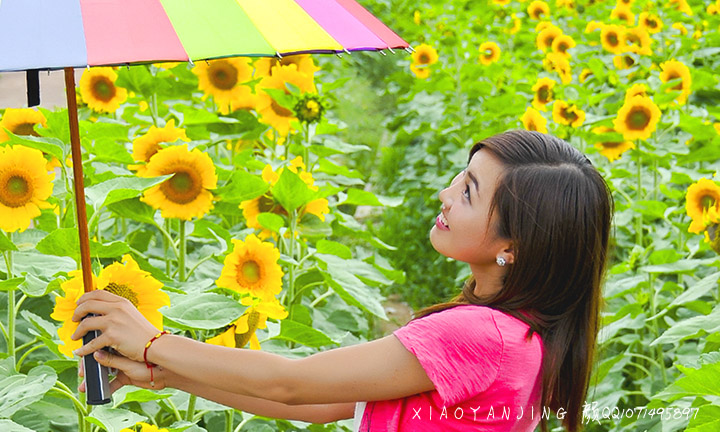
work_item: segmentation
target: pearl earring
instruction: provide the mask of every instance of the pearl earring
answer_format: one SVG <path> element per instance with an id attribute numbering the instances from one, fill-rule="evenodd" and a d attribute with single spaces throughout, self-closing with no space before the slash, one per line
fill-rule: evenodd
<path id="1" fill-rule="evenodd" d="M 496 262 L 498 266 L 503 267 L 506 265 L 506 261 L 502 256 L 501 258 L 500 256 L 496 258 Z"/>

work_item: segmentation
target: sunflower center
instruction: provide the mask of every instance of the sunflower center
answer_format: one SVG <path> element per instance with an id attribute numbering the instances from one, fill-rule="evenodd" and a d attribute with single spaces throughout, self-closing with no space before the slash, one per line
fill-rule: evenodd
<path id="1" fill-rule="evenodd" d="M 222 90 L 231 90 L 238 82 L 238 71 L 229 63 L 225 61 L 213 62 L 209 69 L 208 74 L 211 84 L 215 87 Z"/>
<path id="2" fill-rule="evenodd" d="M 708 195 L 704 195 L 700 200 L 701 205 L 703 209 L 708 209 L 714 206 L 716 203 L 715 197 Z"/>
<path id="3" fill-rule="evenodd" d="M 649 111 L 643 107 L 634 107 L 630 112 L 627 118 L 627 124 L 629 129 L 638 130 L 643 130 L 649 124 L 651 115 Z"/>
<path id="4" fill-rule="evenodd" d="M 647 27 L 651 28 L 655 29 L 654 28 L 658 27 L 658 22 L 651 18 L 647 18 L 645 23 Z"/>
<path id="5" fill-rule="evenodd" d="M 635 64 L 635 60 L 630 56 L 626 56 L 623 56 L 623 61 L 626 66 L 629 67 L 633 66 Z"/>
<path id="6" fill-rule="evenodd" d="M 202 183 L 198 174 L 190 170 L 178 170 L 172 177 L 161 184 L 160 189 L 164 194 L 168 200 L 178 204 L 187 204 L 195 200 L 200 194 L 202 190 Z"/>
<path id="7" fill-rule="evenodd" d="M 608 149 L 616 148 L 623 144 L 622 142 L 604 142 L 600 144 L 605 148 Z"/>
<path id="8" fill-rule="evenodd" d="M 568 44 L 563 42 L 558 44 L 558 51 L 562 53 L 566 53 L 569 48 L 569 46 Z"/>
<path id="9" fill-rule="evenodd" d="M 272 213 L 285 216 L 288 216 L 288 214 L 282 206 L 278 204 L 271 198 L 265 195 L 260 197 L 258 204 L 258 208 L 259 212 L 263 212 Z"/>
<path id="10" fill-rule="evenodd" d="M 274 99 L 271 104 L 271 107 L 275 114 L 281 117 L 292 117 L 292 111 L 278 104 Z"/>
<path id="11" fill-rule="evenodd" d="M 18 175 L 11 175 L 0 190 L 0 203 L 8 207 L 14 208 L 23 206 L 29 202 L 33 194 L 33 190 L 30 182 L 25 177 Z"/>
<path id="12" fill-rule="evenodd" d="M 539 89 L 538 90 L 538 99 L 541 103 L 546 104 L 544 103 L 550 102 L 549 101 L 551 97 L 551 93 L 549 88 L 545 86 L 544 86 Z"/>
<path id="13" fill-rule="evenodd" d="M 553 40 L 554 42 L 555 36 L 553 35 L 548 35 L 550 36 L 546 36 L 545 41 L 545 45 L 549 47 L 552 46 Z"/>
<path id="14" fill-rule="evenodd" d="M 676 73 L 672 72 L 671 72 L 668 77 L 668 80 L 666 81 L 671 81 L 677 79 L 682 77 Z M 680 83 L 673 87 L 671 88 L 674 90 L 682 90 L 682 80 Z"/>
<path id="15" fill-rule="evenodd" d="M 579 118 L 574 108 L 570 107 L 571 108 L 566 108 L 562 110 L 562 116 L 571 123 Z"/>
<path id="16" fill-rule="evenodd" d="M 104 76 L 95 76 L 92 85 L 92 91 L 94 98 L 95 98 L 104 102 L 107 102 L 113 99 L 116 93 L 116 89 L 114 83 Z"/>
<path id="17" fill-rule="evenodd" d="M 40 136 L 34 129 L 34 125 L 37 123 L 26 123 L 21 123 L 10 130 L 16 135 L 25 135 Z"/>
<path id="18" fill-rule="evenodd" d="M 261 269 L 257 262 L 253 261 L 247 261 L 242 263 L 240 267 L 240 272 L 245 281 L 251 283 L 255 283 L 261 279 Z"/>
<path id="19" fill-rule="evenodd" d="M 126 285 L 118 284 L 111 282 L 103 289 L 128 300 L 137 308 L 139 304 L 138 296 L 131 288 Z"/>
<path id="20" fill-rule="evenodd" d="M 421 64 L 427 64 L 430 62 L 430 58 L 428 54 L 423 52 L 418 57 L 418 62 Z"/>
<path id="21" fill-rule="evenodd" d="M 617 46 L 619 43 L 619 39 L 617 34 L 615 33 L 609 33 L 606 39 L 609 45 L 612 46 Z"/>
<path id="22" fill-rule="evenodd" d="M 144 162 L 149 162 L 150 158 L 158 152 L 161 148 L 160 144 L 155 143 L 147 147 L 144 153 L 143 158 Z"/>

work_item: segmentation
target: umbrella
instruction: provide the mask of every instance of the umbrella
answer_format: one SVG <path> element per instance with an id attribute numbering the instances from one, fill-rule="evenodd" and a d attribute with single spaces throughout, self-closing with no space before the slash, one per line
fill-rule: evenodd
<path id="1" fill-rule="evenodd" d="M 28 71 L 28 105 L 38 104 L 37 70 L 64 69 L 69 119 L 82 274 L 86 292 L 92 289 L 91 268 L 73 67 L 124 65 L 168 61 L 193 61 L 236 56 L 278 56 L 305 53 L 347 53 L 358 50 L 376 50 L 410 49 L 408 44 L 354 0 L 0 0 L 0 71 Z M 91 356 L 85 356 L 88 404 L 110 403 L 107 381 L 107 371 L 98 365 Z"/>

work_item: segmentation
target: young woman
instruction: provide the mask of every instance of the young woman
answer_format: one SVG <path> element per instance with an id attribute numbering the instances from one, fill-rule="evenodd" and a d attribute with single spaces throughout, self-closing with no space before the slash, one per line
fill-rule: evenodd
<path id="1" fill-rule="evenodd" d="M 258 415 L 320 423 L 356 416 L 356 430 L 370 431 L 480 430 L 493 431 L 533 431 L 540 421 L 545 431 L 544 411 L 560 418 L 568 431 L 579 430 L 596 343 L 601 287 L 606 263 L 612 212 L 611 196 L 603 179 L 587 158 L 564 141 L 535 132 L 513 131 L 482 140 L 472 148 L 468 165 L 439 196 L 443 208 L 430 232 L 431 245 L 442 254 L 468 264 L 473 275 L 459 296 L 450 302 L 430 307 L 392 335 L 368 343 L 331 350 L 300 359 L 289 359 L 271 353 L 214 346 L 171 334 L 156 338 L 157 330 L 126 300 L 104 291 L 94 291 L 81 297 L 73 319 L 78 320 L 91 313 L 100 315 L 82 320 L 74 337 L 78 339 L 89 330 L 100 330 L 102 335 L 76 351 L 77 356 L 94 353 L 100 363 L 121 371 L 110 387 L 113 391 L 126 384 L 150 388 L 150 370 L 154 371 L 154 388 L 173 387 Z M 97 350 L 110 345 L 118 354 Z M 157 366 L 148 370 L 145 360 Z"/>

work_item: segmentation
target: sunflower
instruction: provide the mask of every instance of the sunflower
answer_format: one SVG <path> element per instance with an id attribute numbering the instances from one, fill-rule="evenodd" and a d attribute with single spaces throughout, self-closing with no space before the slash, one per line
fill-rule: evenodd
<path id="1" fill-rule="evenodd" d="M 509 28 L 505 29 L 505 32 L 509 34 L 517 34 L 520 30 L 522 26 L 522 20 L 518 18 L 516 14 L 513 13 L 511 16 L 511 20 L 512 26 Z"/>
<path id="2" fill-rule="evenodd" d="M 233 251 L 226 256 L 221 274 L 216 283 L 218 287 L 230 289 L 242 293 L 247 293 L 254 297 L 270 302 L 281 291 L 283 272 L 279 264 L 280 252 L 272 243 L 261 241 L 255 234 L 250 234 L 242 241 L 233 239 Z"/>
<path id="3" fill-rule="evenodd" d="M 257 219 L 258 215 L 263 212 L 274 213 L 283 216 L 288 216 L 287 211 L 275 200 L 270 192 L 254 199 L 242 202 L 239 206 L 246 221 L 246 225 L 251 228 L 263 230 L 259 234 L 261 238 L 267 238 L 273 234 L 269 231 L 264 229 Z M 325 220 L 325 215 L 329 213 L 328 199 L 320 198 L 306 204 L 304 208 L 299 215 L 299 218 L 306 214 L 310 214 L 314 215 L 323 221 Z M 318 190 L 318 187 L 314 185 L 314 180 L 311 173 L 305 171 L 305 165 L 301 157 L 297 157 L 291 161 L 287 168 L 298 175 L 309 188 L 313 190 Z M 266 165 L 262 172 L 262 179 L 272 186 L 275 185 L 279 179 L 284 167 L 275 172 L 270 165 Z"/>
<path id="4" fill-rule="evenodd" d="M 603 28 L 604 24 L 600 22 L 592 20 L 591 21 L 587 23 L 585 28 L 584 33 L 592 33 Z"/>
<path id="5" fill-rule="evenodd" d="M 687 100 L 691 91 L 692 81 L 689 68 L 681 62 L 675 60 L 671 60 L 660 64 L 661 69 L 660 78 L 663 82 L 668 82 L 680 78 L 681 80 L 678 84 L 671 88 L 667 89 L 668 92 L 673 90 L 682 92 L 675 100 L 681 105 L 684 104 Z"/>
<path id="6" fill-rule="evenodd" d="M 579 127 L 584 123 L 585 117 L 585 112 L 580 109 L 574 104 L 568 104 L 567 102 L 560 100 L 556 100 L 553 105 L 553 119 L 556 123 L 566 125 L 573 127 Z"/>
<path id="7" fill-rule="evenodd" d="M 616 25 L 604 25 L 601 30 L 601 41 L 603 48 L 612 53 L 617 54 L 623 53 L 626 48 L 626 44 L 625 39 L 627 30 L 624 26 Z"/>
<path id="8" fill-rule="evenodd" d="M 410 65 L 410 69 L 416 77 L 416 78 L 421 79 L 425 79 L 429 77 L 431 72 L 429 67 L 422 67 L 418 66 L 413 63 L 413 64 Z"/>
<path id="9" fill-rule="evenodd" d="M 297 67 L 297 71 L 310 77 L 314 77 L 314 75 L 320 68 L 316 66 L 311 55 L 307 54 L 300 54 L 296 55 L 285 56 L 279 59 L 274 57 L 272 58 L 262 58 L 256 59 L 253 63 L 253 67 L 254 71 L 253 76 L 255 78 L 261 78 L 272 75 L 273 69 L 278 66 L 287 66 L 293 64 Z"/>
<path id="10" fill-rule="evenodd" d="M 126 101 L 127 97 L 127 90 L 121 87 L 116 86 L 117 74 L 111 67 L 94 67 L 84 71 L 79 82 L 80 94 L 83 101 L 94 111 L 102 113 L 113 113 L 118 109 L 120 104 Z"/>
<path id="11" fill-rule="evenodd" d="M 614 142 L 610 141 L 595 142 L 595 147 L 611 162 L 616 160 L 626 151 L 635 147 L 634 143 L 631 141 Z M 604 134 L 615 133 L 615 130 L 606 126 L 600 126 L 592 129 L 592 132 L 596 134 Z"/>
<path id="12" fill-rule="evenodd" d="M 557 37 L 553 40 L 551 48 L 554 53 L 557 53 L 565 56 L 569 56 L 568 49 L 572 48 L 576 46 L 576 42 L 571 36 L 563 34 Z"/>
<path id="13" fill-rule="evenodd" d="M 661 115 L 659 108 L 653 102 L 649 97 L 638 95 L 626 100 L 614 120 L 614 128 L 617 132 L 621 133 L 626 140 L 645 139 L 649 138 L 656 128 Z"/>
<path id="14" fill-rule="evenodd" d="M 632 52 L 641 55 L 653 55 L 652 46 L 652 39 L 646 29 L 642 27 L 633 27 L 635 28 L 628 29 L 626 33 L 626 39 L 627 49 Z"/>
<path id="15" fill-rule="evenodd" d="M 592 70 L 588 68 L 584 68 L 581 72 L 578 77 L 579 83 L 583 83 L 587 80 L 592 76 L 594 75 L 593 71 Z"/>
<path id="16" fill-rule="evenodd" d="M 716 215 L 720 212 L 720 186 L 712 180 L 702 178 L 688 188 L 686 195 L 686 211 L 692 222 L 688 230 L 690 233 L 700 233 L 706 228 L 708 220 L 708 214 L 712 213 Z"/>
<path id="17" fill-rule="evenodd" d="M 243 348 L 249 341 L 251 349 L 256 350 L 261 349 L 256 333 L 256 329 L 263 329 L 267 327 L 266 322 L 269 317 L 278 320 L 287 319 L 288 313 L 282 305 L 274 298 L 271 300 L 262 300 L 249 297 L 243 297 L 242 303 L 250 306 L 240 318 L 233 323 L 222 333 L 205 341 L 206 343 L 234 348 Z"/>
<path id="18" fill-rule="evenodd" d="M 688 29 L 683 24 L 679 22 L 674 22 L 671 27 L 674 29 L 679 31 L 681 35 L 686 36 L 688 33 Z"/>
<path id="19" fill-rule="evenodd" d="M 501 52 L 500 47 L 496 43 L 491 41 L 492 42 L 483 42 L 479 47 L 480 56 L 479 54 L 479 61 L 484 65 L 489 65 L 499 60 Z"/>
<path id="20" fill-rule="evenodd" d="M 204 98 L 212 95 L 221 115 L 240 109 L 250 109 L 254 108 L 255 99 L 250 87 L 244 84 L 252 79 L 253 70 L 249 59 L 241 57 L 236 57 L 198 62 L 191 71 L 198 76 L 198 87 L 205 93 Z"/>
<path id="21" fill-rule="evenodd" d="M 625 22 L 629 26 L 635 25 L 635 16 L 632 12 L 629 7 L 619 2 L 611 12 L 610 17 L 613 19 L 617 19 Z"/>
<path id="22" fill-rule="evenodd" d="M 653 34 L 657 33 L 661 31 L 663 27 L 663 23 L 661 19 L 657 15 L 647 12 L 643 12 L 639 14 L 638 25 L 645 29 L 650 33 Z"/>
<path id="23" fill-rule="evenodd" d="M 305 94 L 297 103 L 294 108 L 294 112 L 299 121 L 305 123 L 316 123 L 320 121 L 325 110 L 324 104 L 319 96 L 315 94 Z"/>
<path id="24" fill-rule="evenodd" d="M 714 123 L 713 126 L 718 135 L 720 135 L 720 123 Z"/>
<path id="25" fill-rule="evenodd" d="M 646 85 L 641 83 L 637 83 L 632 85 L 629 89 L 626 90 L 625 96 L 625 100 L 631 99 L 635 96 L 643 96 L 648 97 L 648 90 Z"/>
<path id="26" fill-rule="evenodd" d="M 288 135 L 292 129 L 291 123 L 297 120 L 292 110 L 281 105 L 264 89 L 270 89 L 281 90 L 288 94 L 290 93 L 286 86 L 286 82 L 292 84 L 299 88 L 302 93 L 315 93 L 315 87 L 312 76 L 299 72 L 295 64 L 289 65 L 282 65 L 273 67 L 271 75 L 265 76 L 260 82 L 257 87 L 258 93 L 256 109 L 260 116 L 260 121 L 272 127 L 278 131 L 279 135 L 284 137 Z"/>
<path id="27" fill-rule="evenodd" d="M 527 9 L 528 16 L 532 19 L 538 20 L 542 16 L 546 17 L 550 15 L 550 10 L 549 6 L 546 2 L 539 0 L 533 0 L 529 5 Z"/>
<path id="28" fill-rule="evenodd" d="M 614 56 L 613 63 L 618 70 L 625 70 L 635 66 L 636 62 L 635 58 L 629 53 L 625 53 L 623 54 Z"/>
<path id="29" fill-rule="evenodd" d="M 23 231 L 29 227 L 32 220 L 41 214 L 41 210 L 52 207 L 45 201 L 52 195 L 53 187 L 53 175 L 48 173 L 47 162 L 41 151 L 19 145 L 13 146 L 0 147 L 0 228 L 6 232 Z"/>
<path id="30" fill-rule="evenodd" d="M 706 9 L 706 13 L 710 15 L 714 15 L 718 14 L 718 6 L 714 3 L 712 3 L 708 5 Z"/>
<path id="31" fill-rule="evenodd" d="M 569 84 L 572 80 L 572 70 L 568 58 L 561 54 L 552 52 L 547 54 L 543 61 L 545 68 L 549 71 L 553 71 L 557 72 L 563 84 Z"/>
<path id="32" fill-rule="evenodd" d="M 177 218 L 188 220 L 194 217 L 201 217 L 213 208 L 213 195 L 209 190 L 217 187 L 217 177 L 214 164 L 209 156 L 198 149 L 188 150 L 187 144 L 178 146 L 168 147 L 157 152 L 146 165 L 141 177 L 153 177 L 167 175 L 173 175 L 169 179 L 147 190 L 141 199 L 155 209 L 161 209 L 162 218 Z"/>
<path id="33" fill-rule="evenodd" d="M 686 0 L 670 0 L 667 2 L 671 5 L 675 5 L 675 9 L 679 11 L 684 13 L 689 16 L 693 16 L 694 14 L 692 10 Z"/>
<path id="34" fill-rule="evenodd" d="M 46 127 L 46 118 L 42 113 L 31 108 L 22 108 L 18 109 L 12 108 L 7 108 L 4 113 L 0 122 L 0 142 L 4 142 L 10 139 L 5 130 L 6 129 L 16 135 L 26 135 L 39 136 L 33 127 L 38 124 Z"/>
<path id="35" fill-rule="evenodd" d="M 552 24 L 543 28 L 538 34 L 536 38 L 536 45 L 541 51 L 546 52 L 551 49 L 554 40 L 563 34 L 562 30 L 558 27 Z"/>
<path id="36" fill-rule="evenodd" d="M 115 262 L 102 269 L 97 277 L 92 276 L 93 289 L 102 289 L 127 299 L 160 331 L 163 327 L 163 315 L 158 311 L 161 307 L 171 305 L 168 295 L 161 290 L 163 284 L 155 279 L 147 272 L 140 269 L 138 265 L 130 255 L 124 255 L 121 262 Z M 84 292 L 82 270 L 75 270 L 68 273 L 71 278 L 60 285 L 63 295 L 55 298 L 55 306 L 50 318 L 64 322 L 57 333 L 64 345 L 59 346 L 59 351 L 69 357 L 73 357 L 72 351 L 82 346 L 82 340 L 74 341 L 70 338 L 79 325 L 72 319 L 78 300 Z"/>
<path id="37" fill-rule="evenodd" d="M 492 4 L 493 3 L 500 6 L 505 6 L 509 4 L 510 2 L 510 0 L 492 0 Z"/>
<path id="38" fill-rule="evenodd" d="M 419 10 L 415 10 L 413 14 L 413 21 L 416 25 L 420 25 L 422 21 L 421 18 L 421 14 Z"/>
<path id="39" fill-rule="evenodd" d="M 427 44 L 422 44 L 416 47 L 412 55 L 412 60 L 413 64 L 420 66 L 428 66 L 433 64 L 437 62 L 439 58 L 437 51 L 431 46 Z"/>
<path id="40" fill-rule="evenodd" d="M 140 426 L 140 430 L 137 432 L 168 432 L 168 429 L 164 428 L 159 429 L 158 427 L 153 425 L 142 422 L 136 424 L 136 426 Z M 125 428 L 120 430 L 120 432 L 136 432 L 132 429 Z"/>
<path id="41" fill-rule="evenodd" d="M 525 129 L 531 131 L 535 131 L 543 133 L 548 133 L 547 126 L 547 120 L 542 116 L 540 112 L 533 108 L 528 106 L 524 114 L 522 115 L 521 120 Z"/>
<path id="42" fill-rule="evenodd" d="M 174 119 L 170 119 L 162 129 L 152 125 L 147 132 L 133 141 L 133 151 L 132 156 L 135 161 L 147 163 L 153 155 L 163 148 L 162 143 L 173 143 L 179 140 L 189 142 L 190 140 L 187 136 L 184 129 L 175 127 Z M 128 166 L 130 169 L 138 171 L 138 175 L 146 169 L 144 164 Z"/>
<path id="43" fill-rule="evenodd" d="M 532 88 L 534 96 L 532 104 L 536 109 L 544 111 L 546 109 L 546 105 L 555 99 L 553 89 L 557 82 L 550 78 L 540 78 Z"/>

